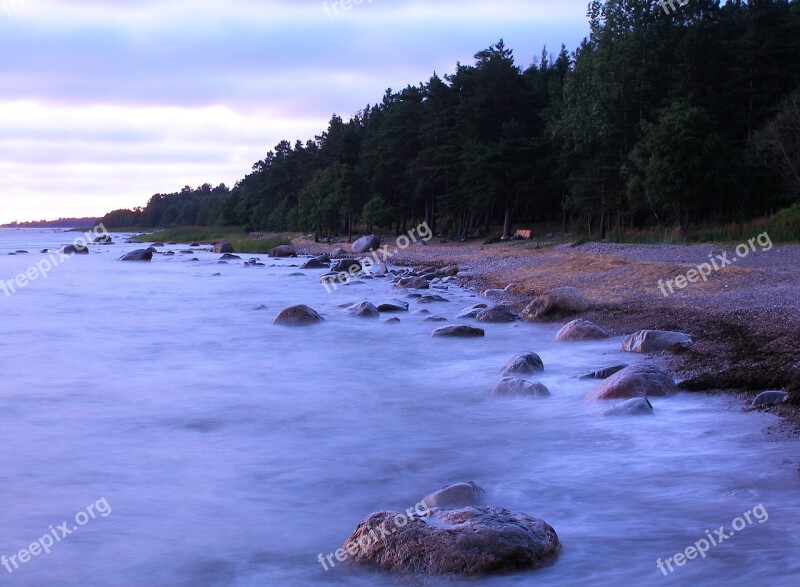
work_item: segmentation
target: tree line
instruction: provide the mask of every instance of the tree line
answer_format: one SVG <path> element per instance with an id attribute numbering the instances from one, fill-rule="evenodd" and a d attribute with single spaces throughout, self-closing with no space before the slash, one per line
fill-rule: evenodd
<path id="1" fill-rule="evenodd" d="M 486 233 L 500 225 L 505 236 L 514 228 L 547 221 L 605 237 L 608 231 L 674 226 L 685 233 L 691 224 L 731 222 L 770 213 L 795 202 L 800 195 L 800 3 L 786 0 L 695 0 L 667 15 L 656 0 L 594 0 L 587 7 L 591 33 L 572 54 L 564 46 L 553 56 L 546 49 L 528 68 L 520 68 L 502 40 L 476 54 L 472 65 L 457 64 L 454 72 L 397 91 L 387 90 L 380 103 L 369 105 L 346 120 L 334 114 L 324 132 L 305 143 L 281 141 L 232 188 L 206 185 L 153 196 L 144 208 L 114 211 L 102 219 L 106 227 L 240 226 L 250 231 L 312 231 L 318 237 L 352 233 L 363 227 L 401 232 L 423 220 L 436 232 L 455 239 Z"/>

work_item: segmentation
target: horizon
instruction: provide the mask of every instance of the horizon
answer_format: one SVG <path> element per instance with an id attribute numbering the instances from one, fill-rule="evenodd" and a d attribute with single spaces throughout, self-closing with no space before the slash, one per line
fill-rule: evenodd
<path id="1" fill-rule="evenodd" d="M 0 69 L 0 134 L 3 138 L 0 170 L 6 179 L 0 223 L 30 222 L 37 218 L 100 217 L 112 210 L 144 206 L 152 195 L 205 184 L 233 186 L 281 140 L 306 142 L 323 132 L 334 113 L 347 119 L 367 105 L 379 103 L 386 90 L 424 83 L 434 74 L 452 73 L 458 63 L 472 64 L 474 54 L 502 38 L 514 52 L 517 65 L 524 69 L 539 58 L 543 48 L 556 55 L 563 43 L 571 53 L 588 34 L 585 0 L 510 2 L 500 7 L 448 1 L 431 6 L 411 1 L 390 2 L 366 0 L 345 10 L 334 2 L 265 3 L 237 0 L 220 7 L 211 2 L 190 3 L 180 0 L 165 5 L 136 0 L 114 10 L 93 0 L 84 0 L 65 6 L 50 0 L 18 0 L 4 3 L 0 15 L 0 49 L 12 57 Z"/>

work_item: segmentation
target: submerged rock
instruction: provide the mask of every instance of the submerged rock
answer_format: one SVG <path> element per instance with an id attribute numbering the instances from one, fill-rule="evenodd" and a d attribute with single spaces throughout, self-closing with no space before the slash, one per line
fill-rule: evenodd
<path id="1" fill-rule="evenodd" d="M 380 304 L 377 308 L 379 312 L 390 313 L 407 312 L 409 307 L 408 303 L 400 300 L 396 300 L 394 301 Z"/>
<path id="2" fill-rule="evenodd" d="M 307 305 L 296 305 L 283 310 L 273 319 L 273 324 L 293 326 L 301 326 L 315 324 L 324 320 L 321 315 Z"/>
<path id="3" fill-rule="evenodd" d="M 627 367 L 629 364 L 620 364 L 618 365 L 610 366 L 601 368 L 591 372 L 589 372 L 579 376 L 580 379 L 606 379 L 615 373 Z"/>
<path id="4" fill-rule="evenodd" d="M 495 507 L 467 507 L 460 509 L 434 509 L 430 515 L 435 524 L 414 518 L 409 520 L 403 513 L 385 511 L 372 514 L 360 523 L 343 546 L 353 564 L 370 566 L 386 572 L 408 574 L 473 576 L 536 569 L 552 561 L 562 549 L 556 531 L 546 522 L 521 513 Z M 385 534 L 380 532 L 381 527 L 387 530 Z"/>
<path id="5" fill-rule="evenodd" d="M 588 303 L 579 291 L 573 287 L 560 287 L 547 292 L 539 296 L 527 305 L 522 314 L 524 319 L 530 321 L 534 321 L 552 319 L 562 316 L 574 314 L 588 309 Z"/>
<path id="6" fill-rule="evenodd" d="M 429 284 L 427 280 L 422 277 L 413 277 L 409 278 L 405 278 L 400 280 L 397 284 L 398 287 L 404 289 L 429 289 Z"/>
<path id="7" fill-rule="evenodd" d="M 153 256 L 153 252 L 149 249 L 137 249 L 126 254 L 119 258 L 120 261 L 151 261 Z"/>
<path id="8" fill-rule="evenodd" d="M 221 256 L 219 260 L 241 260 L 241 257 L 235 254 L 227 253 Z"/>
<path id="9" fill-rule="evenodd" d="M 316 257 L 305 262 L 301 267 L 301 269 L 328 269 L 328 264 L 317 259 Z"/>
<path id="10" fill-rule="evenodd" d="M 353 305 L 347 308 L 347 313 L 354 316 L 364 318 L 379 318 L 379 311 L 373 304 L 367 301 L 363 301 L 363 302 Z"/>
<path id="11" fill-rule="evenodd" d="M 340 273 L 346 273 L 355 274 L 362 270 L 362 266 L 359 260 L 352 259 L 344 259 L 336 262 L 331 268 L 331 272 Z"/>
<path id="12" fill-rule="evenodd" d="M 600 414 L 604 416 L 652 415 L 654 410 L 652 405 L 646 397 L 638 397 L 629 399 L 605 409 Z"/>
<path id="13" fill-rule="evenodd" d="M 500 375 L 525 374 L 529 374 L 544 371 L 544 365 L 539 355 L 533 352 L 527 352 L 518 354 L 509 359 L 505 365 L 500 370 Z"/>
<path id="14" fill-rule="evenodd" d="M 462 325 L 458 325 L 456 326 L 447 326 L 439 328 L 432 333 L 432 336 L 451 337 L 460 337 L 464 338 L 473 337 L 482 337 L 486 335 L 483 329 Z"/>
<path id="15" fill-rule="evenodd" d="M 450 485 L 428 495 L 421 500 L 428 508 L 454 508 L 481 505 L 484 501 L 486 495 L 484 490 L 474 482 L 459 483 Z"/>
<path id="16" fill-rule="evenodd" d="M 665 351 L 679 351 L 687 349 L 691 346 L 692 340 L 690 336 L 684 333 L 667 331 L 651 330 L 642 330 L 625 338 L 622 343 L 622 349 L 627 352 L 650 353 Z"/>
<path id="17" fill-rule="evenodd" d="M 89 250 L 87 246 L 76 245 L 72 245 L 61 246 L 60 253 L 65 255 L 84 254 L 89 254 Z"/>
<path id="18" fill-rule="evenodd" d="M 556 335 L 555 340 L 560 342 L 565 341 L 599 340 L 609 338 L 609 334 L 604 330 L 592 322 L 582 319 L 576 319 L 566 324 Z"/>
<path id="19" fill-rule="evenodd" d="M 645 363 L 641 363 L 624 368 L 597 385 L 587 394 L 586 399 L 592 401 L 611 399 L 626 399 L 638 397 L 659 396 L 667 396 L 677 393 L 678 389 L 672 377 L 656 366 Z"/>
<path id="20" fill-rule="evenodd" d="M 293 246 L 287 245 L 281 245 L 276 247 L 275 247 L 269 251 L 268 256 L 275 258 L 281 258 L 296 257 L 297 255 L 295 250 Z"/>
<path id="21" fill-rule="evenodd" d="M 502 304 L 493 307 L 481 310 L 475 317 L 478 322 L 487 323 L 503 323 L 516 321 L 517 317 L 508 306 Z"/>
<path id="22" fill-rule="evenodd" d="M 445 317 L 439 316 L 429 316 L 424 319 L 425 322 L 445 322 L 449 320 Z"/>
<path id="23" fill-rule="evenodd" d="M 493 396 L 528 397 L 549 397 L 551 394 L 548 388 L 543 384 L 536 382 L 530 382 L 522 379 L 511 377 L 504 377 L 494 388 L 491 393 Z"/>

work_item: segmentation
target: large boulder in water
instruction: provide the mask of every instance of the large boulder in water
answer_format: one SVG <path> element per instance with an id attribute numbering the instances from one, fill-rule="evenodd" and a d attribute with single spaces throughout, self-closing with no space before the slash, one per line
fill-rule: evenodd
<path id="1" fill-rule="evenodd" d="M 510 358 L 500 371 L 500 375 L 529 374 L 544 371 L 544 365 L 539 355 L 533 352 L 520 353 Z"/>
<path id="2" fill-rule="evenodd" d="M 525 307 L 522 314 L 524 319 L 530 321 L 548 320 L 577 313 L 588 309 L 588 303 L 579 291 L 573 287 L 560 287 L 547 292 L 537 297 Z"/>
<path id="3" fill-rule="evenodd" d="M 536 569 L 552 561 L 562 549 L 556 531 L 545 522 L 522 513 L 494 507 L 468 507 L 460 509 L 433 509 L 428 520 L 414 518 L 410 520 L 403 514 L 385 511 L 372 514 L 360 523 L 344 545 L 352 563 L 367 566 L 388 572 L 402 574 L 472 576 Z"/>
<path id="4" fill-rule="evenodd" d="M 642 330 L 625 338 L 622 342 L 622 349 L 629 352 L 650 353 L 665 351 L 679 351 L 688 349 L 692 345 L 692 340 L 690 336 L 684 333 L 667 331 L 653 330 Z"/>
<path id="5" fill-rule="evenodd" d="M 379 318 L 379 311 L 373 304 L 367 301 L 362 302 L 354 305 L 347 308 L 346 311 L 350 315 L 363 318 Z"/>
<path id="6" fill-rule="evenodd" d="M 149 248 L 147 249 L 138 249 L 130 252 L 120 257 L 119 261 L 151 261 L 153 256 L 153 251 Z"/>
<path id="7" fill-rule="evenodd" d="M 482 310 L 475 316 L 478 322 L 487 323 L 503 323 L 516 321 L 517 317 L 508 306 L 502 304 Z"/>
<path id="8" fill-rule="evenodd" d="M 653 415 L 653 406 L 646 397 L 638 397 L 629 399 L 605 409 L 601 414 L 604 416 L 620 416 L 643 415 Z"/>
<path id="9" fill-rule="evenodd" d="M 329 265 L 326 263 L 321 261 L 317 258 L 312 258 L 305 262 L 301 267 L 301 269 L 327 269 Z"/>
<path id="10" fill-rule="evenodd" d="M 439 337 L 458 337 L 462 338 L 477 337 L 482 337 L 486 334 L 483 329 L 462 325 L 456 326 L 447 326 L 439 328 L 432 333 L 432 336 Z"/>
<path id="11" fill-rule="evenodd" d="M 213 253 L 219 254 L 228 253 L 234 253 L 235 251 L 233 247 L 230 243 L 226 242 L 221 242 L 219 243 L 215 243 L 213 247 Z"/>
<path id="12" fill-rule="evenodd" d="M 275 258 L 281 258 L 296 257 L 297 254 L 293 246 L 288 245 L 282 245 L 275 247 L 269 251 L 268 256 Z"/>
<path id="13" fill-rule="evenodd" d="M 581 379 L 606 379 L 612 375 L 628 366 L 628 364 L 619 364 L 600 368 L 590 372 L 582 374 L 578 377 Z"/>
<path id="14" fill-rule="evenodd" d="M 348 273 L 353 274 L 357 273 L 362 270 L 362 266 L 361 262 L 355 259 L 344 259 L 336 262 L 331 268 L 331 272 L 342 273 Z"/>
<path id="15" fill-rule="evenodd" d="M 380 239 L 374 235 L 367 235 L 356 240 L 351 246 L 352 252 L 360 254 L 380 249 Z"/>
<path id="16" fill-rule="evenodd" d="M 273 321 L 274 324 L 293 326 L 302 326 L 314 324 L 324 321 L 321 315 L 307 305 L 297 305 L 285 309 L 278 314 Z"/>
<path id="17" fill-rule="evenodd" d="M 71 244 L 61 247 L 60 252 L 63 255 L 86 254 L 89 254 L 89 250 L 87 246 Z"/>
<path id="18" fill-rule="evenodd" d="M 383 303 L 377 306 L 377 310 L 380 312 L 388 313 L 407 312 L 408 310 L 409 304 L 401 300 L 394 300 L 394 301 Z"/>
<path id="19" fill-rule="evenodd" d="M 628 399 L 637 397 L 660 396 L 667 396 L 677 393 L 678 389 L 672 377 L 656 366 L 646 363 L 642 363 L 629 366 L 619 371 L 607 379 L 599 383 L 587 394 L 586 399 L 592 401 L 610 399 Z"/>
<path id="20" fill-rule="evenodd" d="M 536 382 L 530 382 L 525 380 L 512 377 L 504 377 L 492 390 L 492 396 L 521 397 L 548 397 L 551 395 L 549 389 L 543 384 Z"/>
<path id="21" fill-rule="evenodd" d="M 430 287 L 428 281 L 423 277 L 412 277 L 406 278 L 400 280 L 397 284 L 398 287 L 404 289 L 429 289 Z"/>
<path id="22" fill-rule="evenodd" d="M 609 334 L 604 330 L 592 322 L 582 319 L 576 319 L 566 324 L 557 334 L 555 340 L 560 342 L 567 341 L 599 340 L 609 338 Z"/>
<path id="23" fill-rule="evenodd" d="M 481 505 L 485 498 L 485 491 L 473 481 L 463 483 L 459 483 L 448 486 L 430 494 L 423 498 L 422 503 L 429 508 L 454 508 Z"/>

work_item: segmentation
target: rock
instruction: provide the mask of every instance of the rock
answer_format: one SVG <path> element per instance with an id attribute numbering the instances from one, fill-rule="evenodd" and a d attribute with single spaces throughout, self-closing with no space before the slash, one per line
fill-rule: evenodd
<path id="1" fill-rule="evenodd" d="M 352 259 L 344 259 L 335 263 L 331 268 L 331 272 L 342 273 L 346 273 L 355 274 L 362 270 L 362 266 L 359 260 Z"/>
<path id="2" fill-rule="evenodd" d="M 315 258 L 314 259 L 310 259 L 304 263 L 301 267 L 301 269 L 327 269 L 328 267 L 327 263 L 322 262 Z"/>
<path id="3" fill-rule="evenodd" d="M 64 255 L 85 254 L 89 254 L 89 250 L 88 247 L 79 245 L 67 245 L 60 248 L 60 253 Z"/>
<path id="4" fill-rule="evenodd" d="M 436 294 L 427 294 L 429 295 L 424 295 L 418 298 L 416 303 L 420 304 L 424 304 L 442 302 L 449 302 L 449 300 L 440 295 Z"/>
<path id="5" fill-rule="evenodd" d="M 304 273 L 300 272 L 294 272 L 287 275 L 290 277 L 304 277 L 305 275 Z"/>
<path id="6" fill-rule="evenodd" d="M 296 257 L 297 255 L 295 250 L 292 246 L 288 245 L 280 245 L 270 250 L 268 254 L 270 257 L 277 258 L 281 258 Z"/>
<path id="7" fill-rule="evenodd" d="M 478 314 L 480 314 L 483 310 L 479 308 L 469 309 L 469 308 L 462 311 L 456 318 L 476 318 Z"/>
<path id="8" fill-rule="evenodd" d="M 314 257 L 314 259 L 318 262 L 324 264 L 330 264 L 332 258 L 328 255 L 324 254 Z"/>
<path id="9" fill-rule="evenodd" d="M 347 540 L 343 548 L 350 556 L 349 560 L 352 564 L 363 565 L 386 572 L 412 575 L 452 575 L 461 577 L 487 575 L 492 573 L 505 574 L 515 571 L 536 569 L 552 561 L 562 549 L 556 531 L 546 522 L 524 514 L 500 508 L 480 506 L 457 509 L 436 509 L 430 512 L 433 523 L 415 517 L 410 520 L 403 514 L 385 511 L 372 514 L 362 521 Z M 374 541 L 373 536 L 381 536 L 380 528 L 385 528 L 389 533 Z"/>
<path id="10" fill-rule="evenodd" d="M 493 389 L 491 395 L 496 396 L 508 396 L 517 397 L 521 396 L 530 397 L 548 397 L 551 395 L 549 389 L 543 384 L 536 382 L 530 382 L 525 380 L 512 377 L 504 377 Z"/>
<path id="11" fill-rule="evenodd" d="M 500 370 L 500 374 L 505 376 L 515 374 L 529 374 L 544 371 L 544 365 L 539 355 L 533 352 L 527 352 L 518 354 L 509 359 L 505 365 Z"/>
<path id="12" fill-rule="evenodd" d="M 188 246 L 193 247 L 199 247 L 200 245 L 200 244 L 196 242 L 193 242 Z"/>
<path id="13" fill-rule="evenodd" d="M 526 306 L 522 314 L 525 320 L 532 321 L 554 319 L 560 316 L 570 315 L 579 312 L 584 311 L 588 308 L 588 304 L 585 299 L 575 287 L 560 287 L 539 296 Z"/>
<path id="14" fill-rule="evenodd" d="M 445 317 L 439 316 L 429 316 L 424 319 L 424 322 L 445 322 L 449 320 Z"/>
<path id="15" fill-rule="evenodd" d="M 642 330 L 626 338 L 622 342 L 622 349 L 629 352 L 650 353 L 665 351 L 680 351 L 688 349 L 692 343 L 691 337 L 687 334 L 676 332 L 653 330 Z"/>
<path id="16" fill-rule="evenodd" d="M 324 320 L 315 310 L 306 305 L 296 305 L 283 310 L 273 319 L 273 324 L 293 326 L 301 326 L 319 323 Z"/>
<path id="17" fill-rule="evenodd" d="M 653 415 L 653 406 L 646 397 L 638 397 L 629 399 L 605 409 L 600 414 L 606 416 L 649 415 Z"/>
<path id="18" fill-rule="evenodd" d="M 579 376 L 580 379 L 606 379 L 615 373 L 627 367 L 627 364 L 621 364 L 617 365 L 611 366 L 601 368 L 596 370 Z"/>
<path id="19" fill-rule="evenodd" d="M 786 402 L 789 396 L 788 393 L 781 391 L 765 391 L 756 396 L 750 406 L 750 408 L 756 408 L 762 406 L 777 404 Z"/>
<path id="20" fill-rule="evenodd" d="M 351 249 L 354 253 L 361 254 L 380 249 L 380 239 L 373 235 L 368 235 L 358 239 L 352 244 Z"/>
<path id="21" fill-rule="evenodd" d="M 401 322 L 400 318 L 396 317 L 393 317 L 383 321 L 385 322 L 383 323 L 392 324 L 399 323 Z"/>
<path id="22" fill-rule="evenodd" d="M 404 289 L 429 289 L 429 284 L 427 280 L 422 277 L 412 277 L 406 278 L 400 280 L 397 284 L 398 287 Z"/>
<path id="23" fill-rule="evenodd" d="M 516 285 L 512 283 L 513 284 L 508 284 L 505 288 L 501 289 L 488 289 L 483 292 L 483 297 L 491 298 L 492 297 L 501 297 L 508 293 L 513 291 L 513 290 Z"/>
<path id="24" fill-rule="evenodd" d="M 642 363 L 626 367 L 598 384 L 587 394 L 586 399 L 592 401 L 611 399 L 626 399 L 638 397 L 661 396 L 667 396 L 677 393 L 678 389 L 673 379 L 661 369 L 648 363 Z"/>
<path id="25" fill-rule="evenodd" d="M 49 250 L 48 249 L 44 249 L 40 252 L 43 254 L 45 254 L 49 253 Z"/>
<path id="26" fill-rule="evenodd" d="M 599 340 L 609 338 L 609 334 L 604 330 L 592 322 L 582 319 L 577 319 L 568 323 L 560 329 L 556 336 L 555 340 L 561 342 L 566 341 Z"/>
<path id="27" fill-rule="evenodd" d="M 486 334 L 483 329 L 462 325 L 455 325 L 451 326 L 447 326 L 439 328 L 432 333 L 432 336 L 461 337 L 482 337 Z"/>
<path id="28" fill-rule="evenodd" d="M 498 305 L 493 307 L 482 310 L 475 316 L 478 322 L 487 323 L 502 323 L 515 321 L 517 317 L 508 306 L 502 305 Z"/>
<path id="29" fill-rule="evenodd" d="M 96 237 L 93 241 L 93 243 L 100 244 L 113 244 L 112 236 L 108 235 L 101 235 Z"/>
<path id="30" fill-rule="evenodd" d="M 398 300 L 393 300 L 395 301 L 380 304 L 377 308 L 379 312 L 389 313 L 404 312 L 408 311 L 409 304 L 405 302 Z"/>
<path id="31" fill-rule="evenodd" d="M 19 255 L 28 254 L 30 253 L 26 250 L 17 250 L 16 252 L 15 250 L 15 254 Z"/>
<path id="32" fill-rule="evenodd" d="M 162 242 L 156 242 L 152 244 L 151 247 L 160 248 L 162 248 L 166 245 Z"/>
<path id="33" fill-rule="evenodd" d="M 263 304 L 260 304 L 253 307 L 254 312 L 255 311 L 261 311 L 266 310 L 269 308 L 267 306 Z"/>
<path id="34" fill-rule="evenodd" d="M 229 253 L 227 253 L 221 256 L 219 260 L 241 260 L 241 257 L 237 255 Z"/>
<path id="35" fill-rule="evenodd" d="M 422 310 L 417 310 L 413 313 L 416 315 L 430 315 L 432 314 L 430 310 L 426 309 L 420 309 Z"/>
<path id="36" fill-rule="evenodd" d="M 448 266 L 443 268 L 439 273 L 444 277 L 453 277 L 457 275 L 460 269 L 456 266 Z"/>
<path id="37" fill-rule="evenodd" d="M 119 258 L 120 261 L 151 261 L 153 254 L 152 250 L 146 249 L 137 249 L 126 254 Z"/>
<path id="38" fill-rule="evenodd" d="M 181 250 L 180 249 L 179 254 L 194 254 L 194 251 L 189 249 L 184 249 L 186 250 Z"/>
<path id="39" fill-rule="evenodd" d="M 356 317 L 369 318 L 379 318 L 379 311 L 373 304 L 367 301 L 363 301 L 363 302 L 353 305 L 347 308 L 347 313 Z"/>
<path id="40" fill-rule="evenodd" d="M 214 244 L 213 249 L 213 253 L 219 254 L 228 253 L 233 253 L 235 252 L 233 247 L 230 243 L 224 242 Z"/>
<path id="41" fill-rule="evenodd" d="M 481 505 L 484 501 L 486 495 L 484 490 L 474 482 L 459 483 L 450 485 L 428 495 L 421 500 L 428 508 L 456 508 Z"/>
<path id="42" fill-rule="evenodd" d="M 347 251 L 346 250 L 340 247 L 333 250 L 330 255 L 331 258 L 339 258 L 343 257 L 347 255 Z"/>

